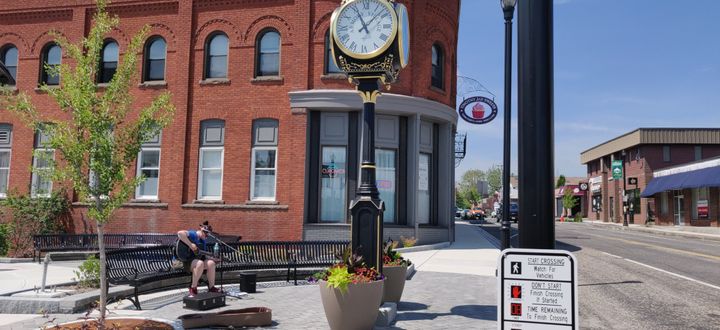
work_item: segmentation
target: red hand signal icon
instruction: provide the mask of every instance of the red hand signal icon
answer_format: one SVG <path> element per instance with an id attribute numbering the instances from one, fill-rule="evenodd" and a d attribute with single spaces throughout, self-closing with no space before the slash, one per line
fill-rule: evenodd
<path id="1" fill-rule="evenodd" d="M 511 298 L 513 298 L 520 299 L 522 291 L 521 290 L 521 286 L 511 286 Z"/>

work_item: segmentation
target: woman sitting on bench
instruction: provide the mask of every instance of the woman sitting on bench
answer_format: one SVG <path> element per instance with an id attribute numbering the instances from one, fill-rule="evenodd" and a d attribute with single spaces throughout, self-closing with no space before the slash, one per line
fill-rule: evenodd
<path id="1" fill-rule="evenodd" d="M 177 233 L 179 239 L 177 257 L 184 262 L 184 269 L 188 272 L 192 274 L 192 281 L 188 296 L 193 297 L 198 294 L 197 286 L 203 271 L 207 271 L 208 289 L 209 292 L 220 292 L 220 290 L 214 286 L 215 282 L 215 275 L 216 261 L 211 257 L 207 256 L 206 247 L 206 242 L 207 234 L 213 231 L 211 227 L 206 220 L 202 225 L 200 225 L 198 230 L 182 230 Z M 190 249 L 182 247 L 183 244 Z"/>

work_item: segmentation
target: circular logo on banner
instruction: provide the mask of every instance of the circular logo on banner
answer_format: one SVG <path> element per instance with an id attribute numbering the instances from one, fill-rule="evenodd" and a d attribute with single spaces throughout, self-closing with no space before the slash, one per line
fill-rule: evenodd
<path id="1" fill-rule="evenodd" d="M 580 191 L 587 191 L 588 189 L 588 184 L 586 183 L 580 183 L 579 187 Z"/>
<path id="2" fill-rule="evenodd" d="M 477 96 L 473 97 L 469 97 L 462 102 L 459 108 L 459 115 L 466 121 L 473 124 L 485 124 L 490 122 L 496 117 L 498 110 L 497 105 L 489 98 L 481 96 Z M 466 110 L 472 104 L 470 111 Z"/>

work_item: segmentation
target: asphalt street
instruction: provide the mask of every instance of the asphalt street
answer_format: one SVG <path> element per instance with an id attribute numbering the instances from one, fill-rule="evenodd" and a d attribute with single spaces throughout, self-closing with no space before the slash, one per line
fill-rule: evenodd
<path id="1" fill-rule="evenodd" d="M 582 329 L 720 329 L 720 242 L 628 231 L 620 231 L 582 223 L 556 223 L 556 248 L 573 252 L 579 261 L 579 294 L 580 324 Z M 493 222 L 479 225 L 493 236 L 499 238 L 499 225 Z M 517 245 L 517 227 L 514 223 L 511 233 L 513 247 Z"/>

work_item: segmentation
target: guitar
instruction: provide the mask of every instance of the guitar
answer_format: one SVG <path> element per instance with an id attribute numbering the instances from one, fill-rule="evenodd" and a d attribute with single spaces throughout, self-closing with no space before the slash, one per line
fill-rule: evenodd
<path id="1" fill-rule="evenodd" d="M 189 262 L 195 259 L 205 259 L 201 257 L 203 257 L 211 259 L 217 261 L 218 259 L 210 252 L 202 250 L 199 247 L 197 251 L 194 251 L 185 243 L 181 240 L 177 239 L 175 246 L 175 252 L 177 259 L 178 259 L 184 262 Z"/>

